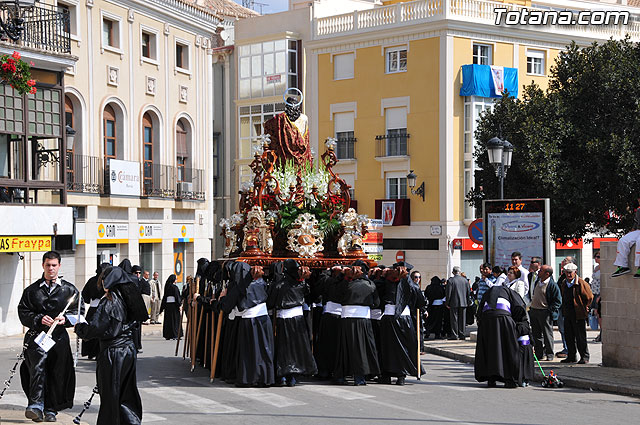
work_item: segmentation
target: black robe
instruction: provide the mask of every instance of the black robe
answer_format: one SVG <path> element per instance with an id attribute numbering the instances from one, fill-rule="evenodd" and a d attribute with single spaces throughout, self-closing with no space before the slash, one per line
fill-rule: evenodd
<path id="1" fill-rule="evenodd" d="M 440 337 L 449 333 L 449 327 L 445 325 L 445 318 L 450 316 L 449 315 L 444 304 L 437 305 L 433 305 L 433 301 L 442 299 L 446 297 L 445 288 L 440 282 L 440 279 L 437 279 L 437 283 L 434 279 L 425 289 L 424 294 L 429 304 L 427 308 L 428 316 L 426 323 L 426 338 L 429 334 L 434 333 L 436 337 Z"/>
<path id="2" fill-rule="evenodd" d="M 275 380 L 274 373 L 274 355 L 273 326 L 269 315 L 250 318 L 244 318 L 236 317 L 237 324 L 236 373 L 235 383 L 239 386 L 248 386 L 253 385 L 266 386 L 274 384 Z M 250 266 L 243 262 L 237 262 L 232 265 L 231 278 L 226 294 L 216 305 L 228 314 L 235 306 L 240 312 L 266 302 L 268 296 L 267 291 L 267 284 L 262 277 L 253 281 L 250 272 Z"/>
<path id="3" fill-rule="evenodd" d="M 499 381 L 507 383 L 516 383 L 520 375 L 519 348 L 517 341 L 516 321 L 521 321 L 526 314 L 524 300 L 514 291 L 504 286 L 492 286 L 483 296 L 478 308 L 478 331 L 474 365 L 475 377 L 478 382 L 491 381 Z M 498 298 L 503 298 L 510 303 L 509 311 L 501 308 L 497 308 Z"/>
<path id="4" fill-rule="evenodd" d="M 91 277 L 86 283 L 82 291 L 82 298 L 85 303 L 90 304 L 95 300 L 99 300 L 104 295 L 104 291 L 97 286 L 99 275 Z M 99 340 L 82 340 L 82 346 L 81 355 L 92 359 L 97 357 L 99 353 Z M 90 321 L 94 314 L 97 308 L 97 304 L 96 306 L 90 306 L 86 314 L 86 320 Z"/>
<path id="5" fill-rule="evenodd" d="M 424 298 L 419 288 L 408 276 L 397 282 L 385 281 L 384 289 L 381 306 L 383 310 L 386 305 L 395 305 L 395 315 L 383 315 L 380 321 L 380 356 L 381 362 L 380 366 L 382 375 L 402 377 L 409 375 L 417 375 L 418 339 L 414 322 L 411 315 L 400 315 L 407 306 L 411 312 L 424 306 Z"/>
<path id="6" fill-rule="evenodd" d="M 338 343 L 336 353 L 336 362 L 334 372 L 334 377 L 339 379 L 349 376 L 361 377 L 379 375 L 379 367 L 378 354 L 370 318 L 341 318 L 338 335 Z M 375 284 L 365 276 L 345 283 L 339 288 L 338 298 L 342 306 L 362 306 L 373 307 L 379 305 L 379 301 Z"/>
<path id="7" fill-rule="evenodd" d="M 73 284 L 58 278 L 62 285 L 56 285 L 50 295 L 48 286 L 40 287 L 42 278 L 25 288 L 18 306 L 18 315 L 21 322 L 24 326 L 29 328 L 24 338 L 25 349 L 24 354 L 25 358 L 20 368 L 21 384 L 30 404 L 43 403 L 45 410 L 59 411 L 73 406 L 75 387 L 75 374 L 68 333 L 65 327 L 72 327 L 67 319 L 64 326 L 56 326 L 51 336 L 56 343 L 48 352 L 44 352 L 34 341 L 41 331 L 47 332 L 50 328 L 40 323 L 45 314 L 52 318 L 57 317 L 62 311 L 71 297 L 76 297 L 67 312 L 67 316 L 77 315 L 77 311 L 79 292 Z M 80 306 L 83 313 L 84 306 Z"/>
<path id="8" fill-rule="evenodd" d="M 110 290 L 110 299 L 106 296 L 102 298 L 95 313 L 88 324 L 84 323 L 76 325 L 76 333 L 85 340 L 98 339 L 100 346 L 100 353 L 97 360 L 96 378 L 100 396 L 100 408 L 97 420 L 97 425 L 136 425 L 141 424 L 143 411 L 141 399 L 137 388 L 136 371 L 137 355 L 135 346 L 133 341 L 134 323 L 127 311 L 119 286 Z"/>
<path id="9" fill-rule="evenodd" d="M 313 375 L 318 371 L 311 349 L 309 330 L 304 315 L 288 318 L 276 318 L 275 349 L 276 377 L 282 377 L 294 374 Z M 305 297 L 309 291 L 308 285 L 304 281 L 300 282 L 290 275 L 286 275 L 281 281 L 271 285 L 267 305 L 269 309 L 283 310 L 303 306 Z"/>
<path id="10" fill-rule="evenodd" d="M 180 292 L 177 286 L 173 283 L 166 283 L 164 290 L 164 294 L 160 308 L 159 313 L 165 312 L 163 322 L 163 337 L 166 339 L 174 339 L 181 335 L 181 325 L 180 321 L 181 319 L 179 307 L 181 302 Z M 174 302 L 167 302 L 167 297 L 174 296 Z"/>
<path id="11" fill-rule="evenodd" d="M 318 370 L 319 377 L 328 377 L 334 372 L 336 361 L 336 351 L 338 343 L 339 330 L 341 321 L 340 315 L 336 315 L 324 312 L 321 317 L 319 326 L 317 342 L 314 348 L 314 354 Z M 331 270 L 324 270 L 320 275 L 317 282 L 315 291 L 322 297 L 325 309 L 328 302 L 340 303 L 338 290 L 344 278 L 343 273 L 333 276 Z"/>
<path id="12" fill-rule="evenodd" d="M 518 379 L 518 384 L 522 384 L 524 381 L 528 382 L 533 380 L 534 376 L 534 360 L 531 330 L 526 315 L 524 315 L 519 322 L 516 323 L 516 330 L 519 338 L 518 341 L 519 351 L 518 355 L 520 366 L 520 371 Z"/>

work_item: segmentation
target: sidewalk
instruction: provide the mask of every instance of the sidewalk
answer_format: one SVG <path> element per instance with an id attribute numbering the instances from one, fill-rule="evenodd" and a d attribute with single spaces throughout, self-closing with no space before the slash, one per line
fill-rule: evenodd
<path id="1" fill-rule="evenodd" d="M 602 358 L 602 344 L 592 342 L 599 332 L 588 330 L 587 334 L 588 346 L 590 354 L 590 363 L 585 365 L 569 364 L 561 364 L 559 357 L 552 361 L 541 361 L 540 363 L 545 372 L 554 371 L 566 386 L 590 390 L 609 392 L 633 396 L 640 396 L 640 370 L 605 367 L 601 366 Z M 468 338 L 464 341 L 432 340 L 425 341 L 425 350 L 430 353 L 468 363 L 474 364 L 475 348 L 476 342 Z M 554 333 L 555 346 L 554 353 L 562 349 L 560 334 L 556 329 Z M 535 380 L 542 381 L 542 375 L 536 363 L 535 368 L 536 375 Z M 476 326 L 466 328 L 472 332 L 476 331 Z"/>
<path id="2" fill-rule="evenodd" d="M 25 406 L 20 406 L 8 403 L 4 400 L 0 399 L 0 424 L 34 424 L 32 420 L 25 418 L 24 414 Z M 16 357 L 21 350 L 24 335 L 13 336 L 0 338 L 0 351 L 7 351 L 14 352 Z M 72 411 L 60 412 L 57 416 L 57 424 L 66 425 L 73 425 L 73 420 L 82 408 L 82 405 L 76 405 Z M 143 325 L 142 330 L 143 336 L 161 335 L 162 331 L 162 324 L 158 325 Z M 12 380 L 11 389 L 20 388 L 20 377 L 18 371 Z M 75 346 L 75 335 L 72 328 L 69 328 L 69 335 L 73 346 Z M 86 425 L 87 422 L 82 421 L 81 424 Z M 6 377 L 1 378 L 6 380 Z"/>

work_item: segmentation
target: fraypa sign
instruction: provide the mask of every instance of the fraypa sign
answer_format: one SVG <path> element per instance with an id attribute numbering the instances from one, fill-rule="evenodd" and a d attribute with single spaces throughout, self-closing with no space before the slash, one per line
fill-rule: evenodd
<path id="1" fill-rule="evenodd" d="M 115 195 L 123 195 L 140 196 L 140 164 L 137 162 L 109 159 L 109 174 L 110 194 Z"/>

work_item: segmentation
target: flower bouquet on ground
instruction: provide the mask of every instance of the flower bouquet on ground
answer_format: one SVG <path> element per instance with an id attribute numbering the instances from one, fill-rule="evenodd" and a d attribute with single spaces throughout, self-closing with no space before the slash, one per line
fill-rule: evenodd
<path id="1" fill-rule="evenodd" d="M 22 95 L 27 94 L 25 93 L 35 94 L 37 90 L 35 86 L 36 82 L 31 76 L 30 65 L 23 61 L 19 52 L 15 51 L 12 55 L 7 55 L 7 54 L 0 56 L 0 77 L 4 84 L 8 84 Z"/>

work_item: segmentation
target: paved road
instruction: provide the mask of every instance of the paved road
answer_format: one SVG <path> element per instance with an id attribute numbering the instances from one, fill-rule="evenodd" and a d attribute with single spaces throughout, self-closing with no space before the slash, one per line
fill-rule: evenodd
<path id="1" fill-rule="evenodd" d="M 640 399 L 602 393 L 570 389 L 549 390 L 538 387 L 511 390 L 502 388 L 489 389 L 473 380 L 473 366 L 431 355 L 425 356 L 424 364 L 428 374 L 420 381 L 410 377 L 404 387 L 370 384 L 365 387 L 335 386 L 315 381 L 304 382 L 295 388 L 241 389 L 218 382 L 209 385 L 208 371 L 199 369 L 189 374 L 189 362 L 173 356 L 174 344 L 156 336 L 147 336 L 144 341 L 144 353 L 140 355 L 138 365 L 139 385 L 144 407 L 144 423 L 171 424 L 227 424 L 233 419 L 242 424 L 326 424 L 328 419 L 333 424 L 350 423 L 410 424 L 419 423 L 503 424 L 545 424 L 549 423 L 588 424 L 606 421 L 611 424 L 626 423 L 640 416 Z M 76 408 L 68 413 L 75 415 L 89 395 L 94 384 L 94 362 L 81 359 L 78 369 L 78 387 L 76 393 Z M 24 406 L 25 399 L 17 381 L 9 390 L 0 404 Z M 17 349 L 0 349 L 0 371 L 2 380 L 13 363 Z M 94 423 L 99 402 L 96 396 L 94 405 L 84 417 L 89 423 Z"/>

